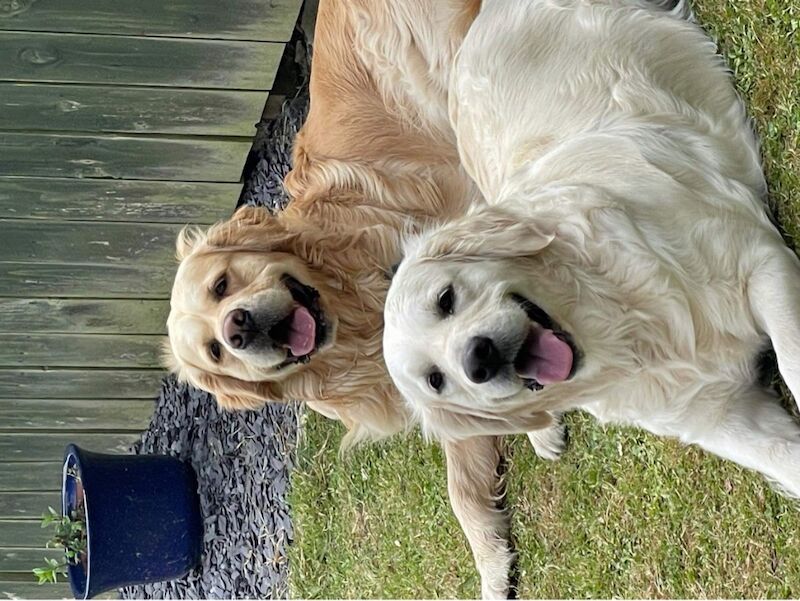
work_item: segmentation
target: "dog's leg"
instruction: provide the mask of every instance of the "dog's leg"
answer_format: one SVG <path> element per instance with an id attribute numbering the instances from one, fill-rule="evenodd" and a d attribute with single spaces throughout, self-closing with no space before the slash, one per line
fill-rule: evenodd
<path id="1" fill-rule="evenodd" d="M 456 442 L 445 442 L 444 448 L 447 461 L 448 489 L 452 508 L 469 542 L 481 581 L 481 594 L 484 599 L 506 599 L 509 594 L 509 574 L 513 559 L 508 538 L 509 528 L 507 514 L 497 505 L 503 493 L 502 480 L 498 471 L 500 459 L 500 438 L 492 436 L 479 436 Z"/>
<path id="2" fill-rule="evenodd" d="M 800 403 L 800 261 L 788 247 L 777 241 L 769 257 L 753 272 L 748 281 L 748 293 L 750 305 L 758 325 L 771 339 L 777 358 L 779 370 L 797 402 Z"/>
<path id="3" fill-rule="evenodd" d="M 527 433 L 528 438 L 536 454 L 540 457 L 544 459 L 553 461 L 558 459 L 565 449 L 567 441 L 566 436 L 566 428 L 561 419 L 561 414 L 552 414 L 553 420 L 553 424 L 545 428 L 534 430 Z"/>
<path id="4" fill-rule="evenodd" d="M 777 398 L 764 390 L 755 388 L 745 388 L 736 392 L 733 397 L 717 405 L 714 398 L 698 400 L 693 413 L 685 416 L 685 435 L 680 436 L 684 442 L 693 443 L 722 457 L 759 472 L 774 482 L 787 493 L 795 497 L 800 497 L 800 428 L 780 405 Z M 721 412 L 716 416 L 707 409 L 717 406 Z"/>

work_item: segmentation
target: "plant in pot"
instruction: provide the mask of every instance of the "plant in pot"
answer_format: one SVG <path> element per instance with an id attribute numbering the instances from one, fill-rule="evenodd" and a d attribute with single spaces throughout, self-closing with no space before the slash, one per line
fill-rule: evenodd
<path id="1" fill-rule="evenodd" d="M 81 505 L 70 515 L 62 515 L 50 506 L 42 518 L 42 528 L 53 527 L 54 531 L 46 546 L 50 548 L 62 548 L 65 556 L 61 559 L 45 558 L 45 566 L 33 569 L 33 573 L 39 578 L 39 584 L 50 582 L 57 583 L 59 574 L 63 577 L 67 575 L 67 564 L 72 563 L 85 562 L 86 556 L 86 536 L 85 519 Z"/>
<path id="2" fill-rule="evenodd" d="M 62 513 L 48 519 L 69 529 L 66 538 L 64 568 L 68 575 L 73 594 L 77 599 L 87 599 L 106 591 L 128 585 L 170 580 L 183 576 L 199 563 L 202 546 L 202 522 L 195 474 L 190 465 L 173 457 L 162 455 L 116 455 L 90 452 L 71 444 L 66 449 L 62 474 Z M 35 570 L 41 581 L 55 579 L 62 562 L 48 559 L 48 566 Z M 86 541 L 74 540 L 84 535 Z"/>

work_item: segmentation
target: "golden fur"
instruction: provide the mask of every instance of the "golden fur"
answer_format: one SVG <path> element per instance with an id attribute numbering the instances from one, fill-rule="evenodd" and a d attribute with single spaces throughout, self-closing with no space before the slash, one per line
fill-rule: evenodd
<path id="1" fill-rule="evenodd" d="M 349 430 L 345 444 L 398 432 L 408 426 L 408 413 L 386 371 L 381 350 L 383 304 L 388 286 L 387 272 L 399 258 L 400 237 L 409 230 L 460 215 L 478 192 L 461 167 L 447 113 L 447 87 L 453 58 L 481 3 L 477 0 L 321 0 L 317 20 L 308 118 L 295 141 L 293 169 L 284 182 L 293 202 L 276 216 L 260 209 L 242 208 L 228 221 L 203 232 L 187 228 L 178 239 L 179 270 L 174 284 L 166 361 L 179 376 L 216 395 L 221 405 L 229 409 L 253 408 L 270 401 L 301 400 L 328 417 L 341 420 Z M 276 372 L 271 364 L 258 365 L 233 356 L 215 364 L 207 358 L 208 339 L 220 337 L 221 321 L 228 309 L 252 296 L 280 294 L 279 273 L 288 272 L 320 292 L 320 301 L 335 329 L 334 338 L 305 364 Z M 495 508 L 501 491 L 497 471 L 501 441 L 498 437 L 484 436 L 445 444 L 450 501 L 471 545 L 481 575 L 483 596 L 506 596 L 511 559 L 505 514 Z M 235 273 L 222 300 L 209 294 L 220 272 Z M 543 436 L 533 444 L 542 456 L 555 457 L 560 450 Z"/>
<path id="2" fill-rule="evenodd" d="M 444 110 L 446 67 L 477 8 L 475 2 L 453 3 L 452 8 L 435 7 L 429 2 L 394 13 L 390 2 L 322 2 L 319 9 L 311 84 L 311 103 L 308 118 L 294 144 L 294 167 L 284 182 L 293 200 L 285 210 L 273 216 L 263 209 L 243 207 L 229 220 L 205 231 L 184 230 L 177 243 L 180 265 L 173 289 L 166 362 L 182 378 L 215 394 L 221 405 L 230 409 L 254 408 L 266 402 L 296 399 L 314 403 L 314 408 L 342 420 L 351 432 L 350 441 L 369 436 L 384 436 L 404 429 L 407 415 L 386 375 L 381 352 L 383 302 L 388 285 L 385 273 L 398 258 L 399 235 L 411 227 L 462 212 L 472 183 L 461 172 Z M 334 341 L 314 355 L 309 363 L 282 370 L 259 369 L 228 352 L 218 364 L 210 360 L 204 346 L 219 335 L 223 316 L 240 301 L 280 283 L 263 275 L 271 269 L 286 271 L 318 290 L 330 321 L 335 323 Z M 442 60 L 426 52 L 439 53 L 438 47 L 423 50 L 412 44 L 403 48 L 403 29 L 423 11 L 427 14 L 447 10 L 453 41 Z M 442 97 L 431 104 L 442 114 L 439 120 L 414 107 L 415 83 L 397 86 L 407 76 L 392 71 L 409 54 L 422 61 L 439 62 L 443 70 L 437 92 L 430 92 L 428 81 L 418 93 Z M 231 284 L 220 302 L 208 293 L 216 273 L 233 270 L 250 274 L 250 280 Z M 389 29 L 397 28 L 395 55 L 386 56 L 387 48 L 369 46 L 385 42 Z M 412 79 L 421 80 L 422 64 Z M 352 52 L 358 40 L 360 51 Z"/>

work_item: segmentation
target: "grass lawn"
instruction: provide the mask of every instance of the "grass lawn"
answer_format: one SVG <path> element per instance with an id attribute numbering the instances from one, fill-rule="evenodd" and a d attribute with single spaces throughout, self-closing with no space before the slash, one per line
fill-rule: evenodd
<path id="1" fill-rule="evenodd" d="M 700 451 L 629 428 L 602 428 L 582 413 L 567 416 L 571 442 L 560 462 L 548 463 L 535 457 L 524 436 L 509 439 L 508 504 L 513 510 L 513 534 L 519 555 L 519 592 L 521 597 L 800 597 L 800 507 L 774 493 L 760 477 Z M 291 497 L 296 539 L 290 555 L 292 596 L 305 598 L 392 597 L 473 597 L 479 594 L 479 584 L 466 541 L 448 505 L 442 452 L 437 445 L 423 443 L 416 434 L 381 444 L 362 447 L 341 458 L 337 455 L 342 427 L 315 414 L 307 416 Z M 773 207 L 790 240 L 800 241 L 800 0 L 696 0 L 694 6 L 699 20 L 719 43 L 761 136 Z"/>

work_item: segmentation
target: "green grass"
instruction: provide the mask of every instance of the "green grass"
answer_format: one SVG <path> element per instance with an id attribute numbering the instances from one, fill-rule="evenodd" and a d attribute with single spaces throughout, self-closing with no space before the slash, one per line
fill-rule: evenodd
<path id="1" fill-rule="evenodd" d="M 760 477 L 700 451 L 629 428 L 602 428 L 586 415 L 569 415 L 570 447 L 558 463 L 548 463 L 536 458 L 523 436 L 509 440 L 508 497 L 519 560 L 520 597 L 576 597 L 800 597 L 800 507 L 774 493 Z M 297 538 L 290 552 L 292 596 L 305 598 L 392 597 L 474 597 L 480 590 L 466 541 L 448 506 L 442 450 L 413 435 L 337 456 L 342 427 L 316 415 L 307 416 L 291 498 Z M 704 0 L 693 3 L 700 21 L 718 41 L 760 134 L 773 205 L 789 240 L 800 241 L 800 0 Z"/>

